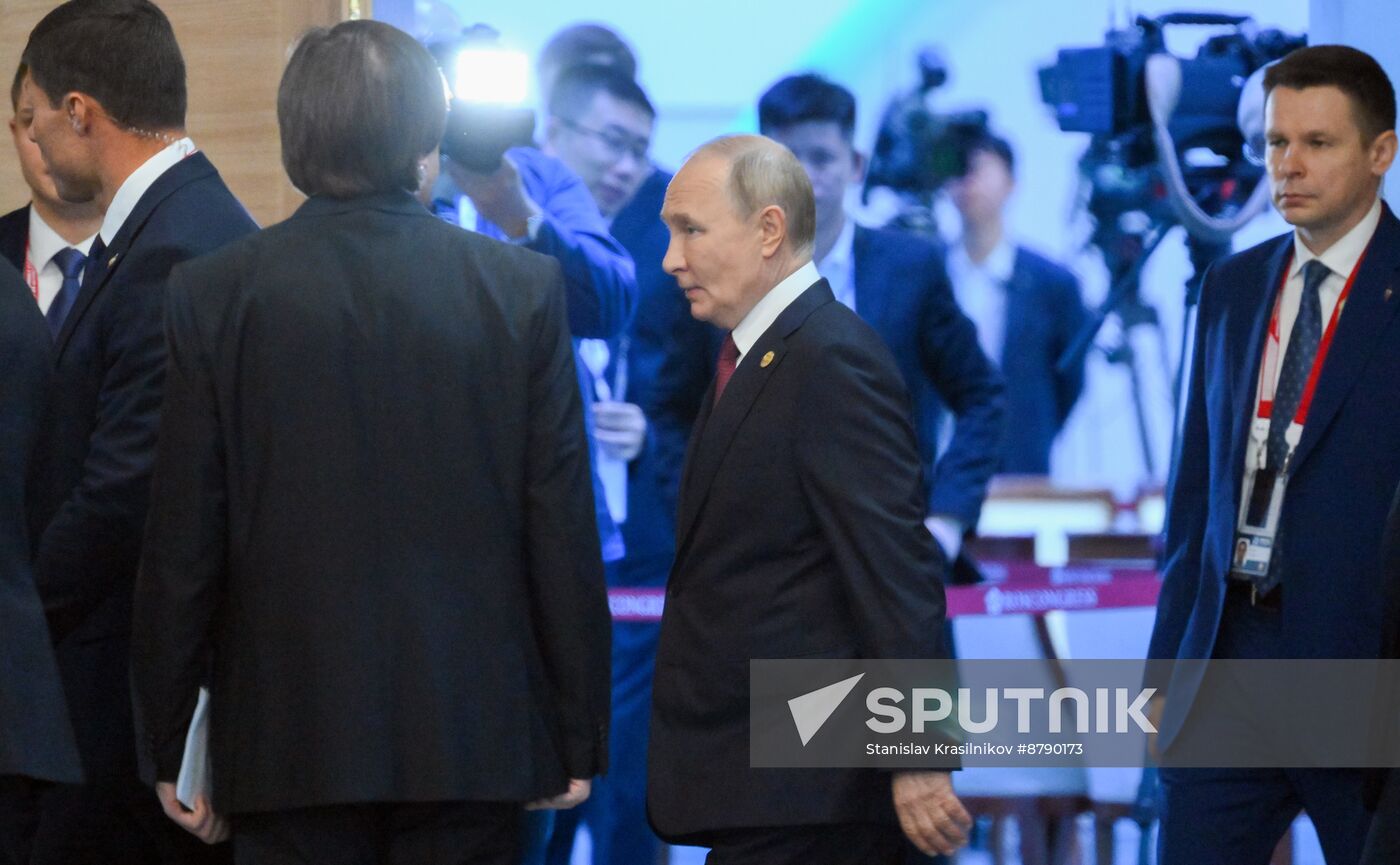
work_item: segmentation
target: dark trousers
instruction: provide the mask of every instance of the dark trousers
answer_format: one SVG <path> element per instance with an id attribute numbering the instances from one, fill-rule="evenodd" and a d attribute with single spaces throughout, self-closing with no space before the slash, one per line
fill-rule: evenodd
<path id="1" fill-rule="evenodd" d="M 707 856 L 706 865 L 904 865 L 913 848 L 897 826 L 877 824 L 840 824 L 834 825 L 735 830 L 731 839 L 716 844 Z"/>
<path id="2" fill-rule="evenodd" d="M 1307 812 L 1316 828 L 1328 865 L 1357 865 L 1370 821 L 1361 799 L 1363 772 L 1358 769 L 1226 768 L 1161 768 L 1161 826 L 1159 836 L 1159 865 L 1267 865 L 1276 845 L 1301 810 Z M 1231 593 L 1224 609 L 1215 654 L 1217 658 L 1272 658 L 1289 657 L 1281 638 L 1281 612 L 1249 606 L 1244 593 Z M 1237 688 L 1206 688 L 1213 696 L 1199 699 L 1190 712 L 1225 713 L 1245 730 L 1262 728 L 1261 719 L 1253 719 L 1247 698 L 1248 682 Z M 1191 736 L 1191 719 L 1188 715 L 1180 736 Z"/>
<path id="3" fill-rule="evenodd" d="M 477 802 L 341 805 L 235 816 L 233 823 L 235 862 L 239 865 L 513 865 L 519 855 L 522 811 L 518 803 L 482 803 Z"/>

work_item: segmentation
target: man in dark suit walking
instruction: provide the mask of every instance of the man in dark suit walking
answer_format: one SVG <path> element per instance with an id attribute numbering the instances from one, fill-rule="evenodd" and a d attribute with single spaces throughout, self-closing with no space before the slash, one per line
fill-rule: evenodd
<path id="1" fill-rule="evenodd" d="M 31 531 L 37 536 L 34 572 L 54 639 L 87 783 L 54 787 L 40 797 L 35 863 L 188 861 L 231 855 L 227 849 L 210 850 L 168 823 L 154 797 L 138 780 L 128 668 L 132 594 L 146 512 L 165 361 L 162 314 L 166 278 L 173 266 L 256 230 L 250 218 L 183 130 L 186 109 L 185 66 L 168 19 L 149 0 L 71 0 L 50 12 L 33 30 L 21 59 L 28 71 L 20 97 L 21 111 L 33 111 L 30 132 L 61 197 L 70 201 L 95 200 L 105 215 L 80 285 L 67 285 L 47 314 L 55 333 L 55 378 L 50 423 L 41 434 L 29 507 Z"/>
<path id="2" fill-rule="evenodd" d="M 588 798 L 589 779 L 606 769 L 608 617 L 562 273 L 556 260 L 437 221 L 412 196 L 434 173 L 446 113 L 434 60 L 409 35 L 376 21 L 352 21 L 304 35 L 283 76 L 278 102 L 284 164 L 294 185 L 312 196 L 291 219 L 173 272 L 167 309 L 170 364 L 145 553 L 136 594 L 132 675 L 163 800 L 172 794 L 200 685 L 208 682 L 212 809 L 171 815 L 203 838 L 217 838 L 228 815 L 240 863 L 306 862 L 415 864 L 512 863 L 519 849 L 521 806 L 570 807 Z"/>
<path id="3" fill-rule="evenodd" d="M 0 542 L 0 630 L 5 660 L 0 668 L 0 794 L 0 864 L 25 865 L 30 861 L 28 823 L 33 814 L 10 811 L 27 800 L 33 782 L 80 783 L 82 774 L 41 603 L 33 583 L 24 505 L 26 477 L 47 395 L 51 366 L 51 337 L 18 271 L 0 260 L 0 369 L 5 370 L 0 386 Z"/>
<path id="4" fill-rule="evenodd" d="M 1293 52 L 1265 73 L 1267 158 L 1274 203 L 1295 231 L 1212 265 L 1202 288 L 1181 453 L 1171 488 L 1160 601 L 1149 653 L 1151 659 L 1374 658 L 1380 649 L 1383 608 L 1377 562 L 1387 510 L 1400 476 L 1400 416 L 1394 394 L 1400 375 L 1400 299 L 1394 296 L 1400 269 L 1400 223 L 1377 195 L 1396 152 L 1394 89 L 1379 64 L 1361 51 L 1341 46 L 1313 46 Z M 1213 711 L 1201 701 L 1203 665 L 1191 664 L 1148 676 L 1166 695 L 1159 736 L 1163 752 L 1161 858 L 1164 865 L 1264 864 L 1301 807 L 1311 815 L 1330 865 L 1358 862 L 1369 819 L 1361 804 L 1361 770 L 1172 768 L 1171 743 L 1191 730 L 1192 714 Z M 1252 730 L 1260 718 L 1239 722 Z"/>
<path id="5" fill-rule="evenodd" d="M 1393 768 L 1370 770 L 1363 795 L 1367 808 L 1375 813 L 1362 857 L 1362 865 L 1386 865 L 1400 860 L 1400 774 Z M 1384 660 L 1400 660 L 1400 486 L 1397 487 L 1386 526 L 1381 559 L 1384 598 L 1382 643 L 1379 657 Z M 1381 687 L 1390 689 L 1388 705 L 1393 709 L 1396 705 L 1400 685 L 1388 680 Z M 1394 730 L 1392 722 L 1388 729 Z M 1382 719 L 1393 722 L 1393 718 Z"/>
<path id="6" fill-rule="evenodd" d="M 1005 380 L 1008 423 L 1003 428 L 998 472 L 1011 474 L 1049 475 L 1052 444 L 1068 418 L 1084 386 L 1084 359 L 1067 368 L 1059 368 L 1062 357 L 1088 320 L 1076 279 L 1068 270 L 1014 241 L 1007 235 L 1003 213 L 1015 186 L 1014 153 L 1006 140 L 986 134 L 965 147 L 965 173 L 948 184 L 948 193 L 961 215 L 963 236 L 949 252 L 949 273 L 957 303 L 974 323 L 984 352 L 995 361 Z"/>
<path id="7" fill-rule="evenodd" d="M 954 794 L 948 772 L 753 769 L 749 767 L 749 660 L 758 657 L 943 658 L 944 597 L 939 579 L 946 563 L 922 522 L 925 502 L 905 389 L 893 359 L 873 330 L 838 302 L 811 262 L 816 217 L 810 182 L 792 153 L 767 138 L 736 135 L 709 142 L 687 160 L 668 188 L 662 215 L 672 235 L 664 266 L 677 278 L 695 316 L 729 331 L 687 455 L 681 490 L 676 559 L 668 584 L 654 688 L 647 812 L 663 839 L 709 845 L 711 865 L 903 862 L 910 840 L 926 853 L 950 852 L 963 842 L 970 820 Z"/>
<path id="8" fill-rule="evenodd" d="M 910 235 L 858 226 L 845 212 L 845 195 L 863 172 L 864 160 L 852 145 L 857 105 L 851 92 L 814 74 L 785 77 L 763 94 L 759 103 L 759 129 L 793 151 L 808 173 L 816 196 L 817 218 L 814 259 L 819 272 L 828 280 L 837 300 L 852 309 L 879 333 L 895 358 L 910 394 L 916 435 L 925 481 L 925 514 L 928 527 L 951 560 L 957 560 L 964 535 L 975 529 L 989 480 L 998 467 L 1004 419 L 1004 389 L 1000 377 L 979 346 L 976 329 L 955 302 L 941 253 L 933 246 Z M 940 425 L 950 411 L 956 423 L 945 450 L 939 454 Z"/>

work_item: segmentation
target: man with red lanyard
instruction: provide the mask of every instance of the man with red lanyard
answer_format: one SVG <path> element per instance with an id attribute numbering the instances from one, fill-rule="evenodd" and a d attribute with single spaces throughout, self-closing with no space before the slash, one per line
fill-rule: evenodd
<path id="1" fill-rule="evenodd" d="M 1400 477 L 1400 296 L 1400 222 L 1379 198 L 1380 185 L 1397 152 L 1395 91 L 1379 64 L 1360 51 L 1340 46 L 1315 46 L 1297 50 L 1268 70 L 1265 77 L 1267 162 L 1274 204 L 1295 231 L 1214 264 L 1203 284 L 1180 457 L 1170 494 L 1161 594 L 1149 659 L 1375 658 L 1379 649 L 1382 615 L 1378 551 L 1390 499 Z M 1310 814 L 1329 865 L 1358 863 L 1369 819 L 1361 801 L 1362 772 L 1348 769 L 1173 768 L 1171 744 L 1193 729 L 1191 711 L 1219 720 L 1201 691 L 1201 665 L 1178 665 L 1174 675 L 1150 673 L 1148 684 L 1158 687 L 1159 749 L 1168 758 L 1162 770 L 1160 860 L 1163 865 L 1264 865 L 1300 809 Z M 1229 716 L 1250 731 L 1265 724 L 1244 706 Z"/>
<path id="2" fill-rule="evenodd" d="M 32 295 L 46 316 L 52 311 L 49 321 L 51 332 L 77 294 L 86 257 L 103 219 L 101 210 L 94 201 L 68 202 L 59 197 L 52 178 L 45 169 L 40 151 L 28 135 L 34 112 L 19 109 L 19 95 L 27 69 L 23 64 L 17 70 L 11 89 L 13 115 L 10 126 L 23 178 L 33 194 L 31 203 L 0 217 L 0 254 L 22 273 Z"/>

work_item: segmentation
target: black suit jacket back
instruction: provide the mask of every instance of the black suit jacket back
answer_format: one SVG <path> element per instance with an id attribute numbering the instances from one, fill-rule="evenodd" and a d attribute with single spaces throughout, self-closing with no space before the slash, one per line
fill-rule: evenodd
<path id="1" fill-rule="evenodd" d="M 676 562 L 669 580 L 657 661 L 649 758 L 648 811 L 655 830 L 670 840 L 712 844 L 735 828 L 894 821 L 889 775 L 878 771 L 751 769 L 749 765 L 749 660 L 756 658 L 943 658 L 944 593 L 939 579 L 947 564 L 923 524 L 925 499 L 906 392 L 894 360 L 876 332 L 834 299 L 824 279 L 795 299 L 748 352 L 715 407 L 707 395 L 690 447 L 682 482 Z"/>
<path id="2" fill-rule="evenodd" d="M 18 271 L 0 260 L 0 392 L 0 629 L 4 658 L 0 665 L 0 775 L 22 775 L 51 781 L 78 782 L 81 772 L 41 603 L 33 583 L 24 508 L 26 476 L 44 406 L 51 367 L 51 335 Z"/>
<path id="3" fill-rule="evenodd" d="M 174 273 L 167 316 L 171 357 L 149 529 L 138 592 L 133 651 L 135 685 L 160 777 L 174 777 L 198 684 L 212 654 L 211 745 L 215 807 L 230 814 L 357 802 L 528 800 L 563 791 L 567 777 L 587 778 L 606 768 L 609 624 L 582 417 L 559 265 L 549 258 L 445 224 L 401 192 L 346 201 L 312 198 L 289 220 Z"/>

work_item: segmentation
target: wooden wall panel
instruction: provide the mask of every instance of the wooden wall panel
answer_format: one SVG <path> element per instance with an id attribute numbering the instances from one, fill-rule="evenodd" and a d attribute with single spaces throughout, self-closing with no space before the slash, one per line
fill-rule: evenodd
<path id="1" fill-rule="evenodd" d="M 159 4 L 172 21 L 187 65 L 189 92 L 188 131 L 198 146 L 207 153 L 236 194 L 261 225 L 267 225 L 285 218 L 297 207 L 302 197 L 289 185 L 282 170 L 275 112 L 275 92 L 291 42 L 307 28 L 370 15 L 369 0 L 164 0 Z M 56 4 L 49 0 L 0 0 L 0 79 L 7 88 L 31 28 Z M 27 202 L 29 193 L 20 176 L 13 152 L 7 141 L 0 150 L 0 213 Z"/>

